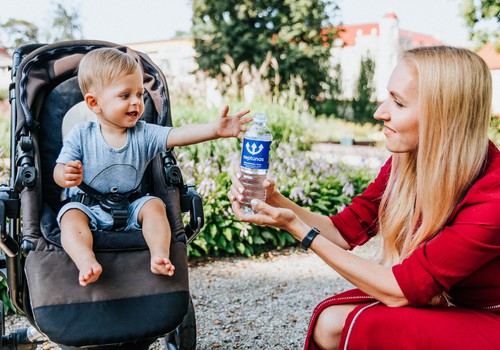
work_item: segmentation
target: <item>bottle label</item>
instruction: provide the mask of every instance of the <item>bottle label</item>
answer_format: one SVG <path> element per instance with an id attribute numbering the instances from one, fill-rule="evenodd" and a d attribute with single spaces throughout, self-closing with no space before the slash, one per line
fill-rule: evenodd
<path id="1" fill-rule="evenodd" d="M 258 170 L 267 170 L 269 167 L 269 154 L 271 141 L 261 141 L 249 139 L 243 139 L 243 147 L 241 161 L 241 167 L 244 168 Z"/>

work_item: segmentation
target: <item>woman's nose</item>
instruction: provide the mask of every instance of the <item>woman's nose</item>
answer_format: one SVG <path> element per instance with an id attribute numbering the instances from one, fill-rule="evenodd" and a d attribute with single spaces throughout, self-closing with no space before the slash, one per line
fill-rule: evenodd
<path id="1" fill-rule="evenodd" d="M 374 114 L 374 118 L 377 120 L 386 120 L 390 118 L 390 114 L 389 113 L 386 109 L 385 107 L 387 100 L 380 104 Z"/>

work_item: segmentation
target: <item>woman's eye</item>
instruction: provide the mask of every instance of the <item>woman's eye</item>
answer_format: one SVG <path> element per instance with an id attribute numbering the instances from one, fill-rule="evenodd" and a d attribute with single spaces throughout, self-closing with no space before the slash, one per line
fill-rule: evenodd
<path id="1" fill-rule="evenodd" d="M 397 100 L 393 100 L 397 107 L 400 108 L 405 107 Z"/>
<path id="2" fill-rule="evenodd" d="M 129 94 L 123 94 L 120 96 L 124 99 L 128 99 L 129 98 Z"/>

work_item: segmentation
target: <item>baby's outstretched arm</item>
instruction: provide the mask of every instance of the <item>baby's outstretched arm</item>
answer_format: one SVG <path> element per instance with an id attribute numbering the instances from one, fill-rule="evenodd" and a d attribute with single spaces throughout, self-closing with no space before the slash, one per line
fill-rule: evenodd
<path id="1" fill-rule="evenodd" d="M 80 160 L 70 161 L 65 164 L 57 163 L 53 173 L 54 181 L 60 186 L 64 188 L 72 187 L 80 185 L 83 180 L 83 166 Z"/>
<path id="2" fill-rule="evenodd" d="M 204 124 L 189 124 L 174 128 L 170 132 L 167 141 L 167 147 L 183 146 L 195 144 L 206 141 L 222 138 L 237 137 L 241 139 L 243 138 L 242 132 L 246 131 L 249 128 L 244 124 L 246 124 L 253 120 L 253 117 L 245 116 L 251 111 L 245 110 L 241 111 L 233 115 L 228 115 L 229 107 L 225 106 L 222 110 L 217 121 Z"/>

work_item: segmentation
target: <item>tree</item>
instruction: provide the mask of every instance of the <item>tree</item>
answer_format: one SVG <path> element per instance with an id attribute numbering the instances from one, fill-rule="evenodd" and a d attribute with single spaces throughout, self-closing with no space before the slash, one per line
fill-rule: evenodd
<path id="1" fill-rule="evenodd" d="M 11 51 L 19 46 L 23 44 L 37 42 L 39 30 L 37 26 L 27 21 L 10 18 L 9 20 L 1 25 L 1 31 L 2 37 L 0 41 L 7 50 Z"/>
<path id="2" fill-rule="evenodd" d="M 51 29 L 48 36 L 49 41 L 59 41 L 81 39 L 82 37 L 82 27 L 80 22 L 79 15 L 78 11 L 74 8 L 70 9 L 65 8 L 61 3 L 57 3 L 53 18 L 52 23 Z"/>
<path id="3" fill-rule="evenodd" d="M 487 42 L 493 43 L 498 51 L 500 51 L 500 3 L 496 0 L 464 0 L 462 6 L 462 13 L 469 30 L 470 39 L 482 44 L 489 43 Z"/>
<path id="4" fill-rule="evenodd" d="M 375 92 L 376 92 L 376 88 L 374 82 L 375 63 L 373 59 L 368 56 L 362 59 L 360 65 L 360 73 L 357 81 L 356 90 L 354 93 L 354 97 L 352 101 L 352 106 L 354 114 L 353 120 L 360 123 L 369 122 L 374 122 L 373 115 L 377 107 Z"/>
<path id="5" fill-rule="evenodd" d="M 260 67 L 265 60 L 269 51 L 277 63 L 274 71 L 268 71 L 268 78 L 272 90 L 276 83 L 281 90 L 288 88 L 292 77 L 301 77 L 306 98 L 310 103 L 315 100 L 329 82 L 328 74 L 331 42 L 335 33 L 335 30 L 325 30 L 326 27 L 331 28 L 331 19 L 337 9 L 332 0 L 193 0 L 193 32 L 195 40 L 195 49 L 198 53 L 197 62 L 200 68 L 214 78 L 222 73 L 221 66 L 227 56 L 231 57 L 237 67 L 245 61 L 250 66 Z"/>

